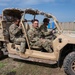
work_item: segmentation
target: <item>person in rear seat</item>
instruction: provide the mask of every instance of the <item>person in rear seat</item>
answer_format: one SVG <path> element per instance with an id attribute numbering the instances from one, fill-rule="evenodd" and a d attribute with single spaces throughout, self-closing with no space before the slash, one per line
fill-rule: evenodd
<path id="1" fill-rule="evenodd" d="M 26 44 L 25 37 L 23 35 L 22 28 L 20 22 L 21 21 L 17 18 L 15 18 L 13 23 L 14 24 L 10 25 L 9 30 L 10 40 L 16 44 L 20 44 L 20 52 L 23 53 L 24 53 L 25 49 L 25 42 Z"/>

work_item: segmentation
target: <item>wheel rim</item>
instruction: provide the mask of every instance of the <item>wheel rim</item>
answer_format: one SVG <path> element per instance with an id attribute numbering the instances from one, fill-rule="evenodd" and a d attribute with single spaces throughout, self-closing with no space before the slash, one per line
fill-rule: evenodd
<path id="1" fill-rule="evenodd" d="M 74 60 L 71 65 L 71 68 L 74 73 L 75 73 L 75 60 Z"/>

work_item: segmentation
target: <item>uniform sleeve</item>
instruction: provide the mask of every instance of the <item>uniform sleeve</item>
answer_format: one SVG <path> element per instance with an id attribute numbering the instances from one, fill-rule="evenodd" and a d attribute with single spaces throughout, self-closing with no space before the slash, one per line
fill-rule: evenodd
<path id="1" fill-rule="evenodd" d="M 39 40 L 39 38 L 37 37 L 35 37 L 34 31 L 30 30 L 28 32 L 28 37 L 31 42 L 35 42 Z"/>
<path id="2" fill-rule="evenodd" d="M 42 29 L 41 33 L 42 32 L 44 36 L 47 36 L 51 34 L 50 32 L 44 32 Z"/>
<path id="3" fill-rule="evenodd" d="M 14 35 L 15 35 L 22 29 L 15 27 L 11 26 L 9 29 L 10 33 Z"/>
<path id="4" fill-rule="evenodd" d="M 51 32 L 45 32 L 42 25 L 40 26 L 40 30 L 44 36 L 47 36 L 51 34 Z"/>

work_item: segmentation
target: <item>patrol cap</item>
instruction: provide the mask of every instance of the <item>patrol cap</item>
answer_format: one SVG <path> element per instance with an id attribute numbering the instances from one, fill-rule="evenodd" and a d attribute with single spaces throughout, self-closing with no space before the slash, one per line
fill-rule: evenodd
<path id="1" fill-rule="evenodd" d="M 47 18 L 44 18 L 43 21 L 44 22 L 48 22 L 51 21 Z"/>

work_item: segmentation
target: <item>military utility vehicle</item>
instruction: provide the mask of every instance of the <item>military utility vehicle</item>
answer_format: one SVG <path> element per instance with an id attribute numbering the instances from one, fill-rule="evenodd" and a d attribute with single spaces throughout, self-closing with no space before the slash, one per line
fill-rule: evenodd
<path id="1" fill-rule="evenodd" d="M 62 28 L 55 16 L 49 13 L 46 13 L 38 10 L 30 9 L 29 8 L 24 10 L 17 9 L 11 8 L 12 9 L 7 9 L 3 10 L 2 15 L 2 19 L 0 19 L 0 56 L 3 55 L 7 55 L 12 58 L 20 59 L 30 61 L 32 61 L 46 63 L 50 64 L 50 63 L 52 60 L 54 65 L 54 63 L 58 63 L 57 64 L 59 68 L 62 64 L 63 66 L 64 70 L 67 74 L 71 75 L 75 75 L 75 34 L 71 33 L 63 33 L 63 29 Z M 51 22 L 52 20 L 55 24 L 55 28 L 50 30 L 52 30 L 53 31 L 54 29 L 54 33 L 51 35 L 49 36 L 52 36 L 51 41 L 51 47 L 53 51 L 54 52 L 50 53 L 46 51 L 41 48 L 36 46 L 31 46 L 30 44 L 30 40 L 29 42 L 27 31 L 32 27 L 31 24 L 32 20 L 37 19 L 41 21 L 43 20 L 43 18 L 45 18 L 45 17 L 49 18 Z M 24 32 L 24 37 L 26 38 L 26 42 L 25 51 L 24 53 L 20 53 L 19 51 L 20 49 L 20 45 L 16 44 L 13 42 L 11 42 L 9 36 L 10 38 L 9 33 L 9 26 L 12 24 L 15 17 L 20 19 L 20 22 L 22 26 L 23 34 Z M 41 24 L 41 23 L 40 21 L 40 26 Z M 44 17 L 40 17 L 41 16 L 42 16 Z"/>

